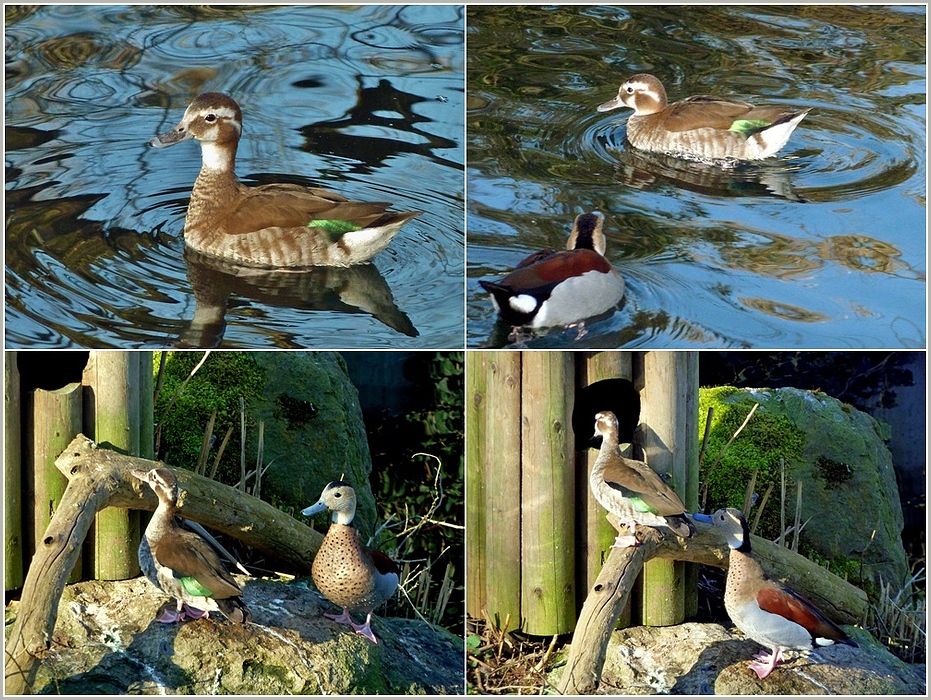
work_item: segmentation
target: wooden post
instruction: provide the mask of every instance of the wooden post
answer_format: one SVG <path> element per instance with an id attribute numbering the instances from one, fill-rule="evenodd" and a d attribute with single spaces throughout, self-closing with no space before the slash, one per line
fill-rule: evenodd
<path id="1" fill-rule="evenodd" d="M 642 445 L 646 462 L 657 472 L 671 475 L 671 484 L 687 506 L 693 508 L 697 505 L 698 432 L 697 417 L 698 358 L 695 352 L 649 352 L 644 355 L 644 362 L 641 418 L 646 427 Z M 685 563 L 669 560 L 652 560 L 643 567 L 643 624 L 658 626 L 678 624 L 686 618 L 686 581 Z M 697 611 L 697 590 L 689 596 L 689 610 Z"/>
<path id="2" fill-rule="evenodd" d="M 589 591 L 596 581 L 609 554 L 617 532 L 609 523 L 605 509 L 596 501 L 588 485 L 590 472 L 598 455 L 596 450 L 589 449 L 577 455 L 577 472 L 576 479 L 579 491 L 579 514 L 577 546 L 578 552 L 577 563 L 579 570 L 578 591 Z M 611 351 L 580 354 L 578 372 L 579 387 L 589 386 L 600 380 L 615 378 L 632 379 L 632 353 Z M 627 605 L 620 618 L 620 626 L 626 626 L 630 620 L 630 609 Z M 594 422 L 591 429 L 594 433 Z"/>
<path id="3" fill-rule="evenodd" d="M 472 608 L 473 616 L 483 617 L 485 610 L 499 629 L 515 629 L 521 625 L 521 476 L 520 449 L 521 355 L 515 351 L 467 353 L 468 366 L 482 378 L 466 376 L 471 386 L 470 410 L 475 413 L 469 423 L 475 431 L 467 442 L 470 456 L 468 482 L 481 479 L 482 487 L 470 486 L 470 497 L 477 498 L 469 513 L 482 510 L 475 521 L 469 519 L 467 539 L 475 543 L 470 553 L 480 549 L 479 560 L 469 562 L 469 589 L 474 585 L 472 575 L 477 567 L 484 566 L 484 587 L 469 596 L 478 607 Z M 480 387 L 485 391 L 483 397 L 478 394 Z M 478 577 L 476 585 L 483 585 Z"/>
<path id="4" fill-rule="evenodd" d="M 4 353 L 4 391 L 5 413 L 4 438 L 4 525 L 5 545 L 4 554 L 5 584 L 6 590 L 14 590 L 22 587 L 24 580 L 24 567 L 22 517 L 22 474 L 20 377 L 17 365 L 17 353 L 12 351 Z"/>
<path id="5" fill-rule="evenodd" d="M 140 353 L 119 351 L 92 351 L 84 373 L 84 384 L 89 388 L 85 391 L 84 416 L 85 430 L 93 435 L 97 444 L 104 444 L 133 455 L 140 453 Z M 139 574 L 137 554 L 140 538 L 140 521 L 138 512 L 123 508 L 109 508 L 97 514 L 90 541 L 94 578 L 98 580 L 119 580 L 133 577 Z"/>
<path id="6" fill-rule="evenodd" d="M 526 621 L 524 629 L 528 634 L 554 634 L 572 631 L 576 620 L 575 592 L 575 507 L 574 440 L 571 429 L 571 410 L 574 391 L 573 360 L 568 352 L 523 352 L 521 360 L 521 531 L 521 612 Z M 498 537 L 511 535 L 505 530 Z"/>
<path id="7" fill-rule="evenodd" d="M 487 394 L 488 374 L 485 364 L 487 352 L 466 352 L 465 361 L 466 395 L 465 418 L 466 434 L 470 437 L 466 442 L 466 521 L 468 525 L 466 533 L 466 577 L 468 581 L 466 606 L 468 614 L 481 620 L 486 604 L 486 576 L 487 570 L 485 538 L 479 535 L 486 532 L 486 514 L 485 461 L 487 450 L 488 434 L 485 429 L 488 422 L 489 403 Z"/>
<path id="8" fill-rule="evenodd" d="M 82 420 L 82 385 L 75 382 L 60 389 L 51 391 L 38 389 L 31 393 L 28 401 L 31 407 L 24 412 L 27 419 L 25 460 L 26 470 L 31 479 L 32 502 L 31 506 L 32 534 L 28 550 L 31 554 L 37 550 L 36 543 L 41 541 L 54 513 L 58 508 L 67 485 L 67 479 L 56 469 L 55 460 L 81 430 Z M 82 562 L 80 557 L 66 582 L 73 583 L 81 580 Z"/>

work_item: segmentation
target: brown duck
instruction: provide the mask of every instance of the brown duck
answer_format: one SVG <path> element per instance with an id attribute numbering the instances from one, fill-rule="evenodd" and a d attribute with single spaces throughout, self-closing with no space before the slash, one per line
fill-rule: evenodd
<path id="1" fill-rule="evenodd" d="M 368 262 L 386 247 L 404 224 L 422 212 L 388 212 L 389 203 L 353 201 L 327 190 L 290 184 L 269 184 L 251 188 L 239 183 L 234 171 L 235 158 L 242 131 L 242 115 L 239 105 L 232 98 L 220 93 L 209 92 L 199 95 L 188 107 L 180 123 L 171 131 L 151 139 L 150 145 L 161 148 L 173 145 L 190 138 L 200 140 L 202 151 L 202 167 L 193 189 L 185 221 L 184 236 L 186 245 L 203 254 L 243 265 L 276 268 L 323 266 L 346 266 Z"/>
<path id="2" fill-rule="evenodd" d="M 627 122 L 627 138 L 631 145 L 642 150 L 667 153 L 704 161 L 738 160 L 747 161 L 764 159 L 775 155 L 787 142 L 793 131 L 810 110 L 796 110 L 780 105 L 755 105 L 733 99 L 701 95 L 668 104 L 665 90 L 659 79 L 649 74 L 637 74 L 626 80 L 621 86 L 615 98 L 598 106 L 597 111 L 602 112 L 625 106 L 634 110 Z"/>

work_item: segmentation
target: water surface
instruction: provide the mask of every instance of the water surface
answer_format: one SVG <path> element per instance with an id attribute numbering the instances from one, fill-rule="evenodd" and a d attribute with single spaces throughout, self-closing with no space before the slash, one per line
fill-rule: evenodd
<path id="1" fill-rule="evenodd" d="M 576 214 L 597 209 L 606 215 L 607 256 L 628 281 L 626 301 L 614 316 L 586 325 L 584 335 L 573 329 L 525 341 L 529 347 L 754 348 L 920 348 L 926 345 L 926 47 L 924 7 L 757 7 L 477 6 L 468 7 L 468 346 L 498 347 L 510 343 L 478 279 L 499 277 L 536 249 L 562 247 Z M 628 109 L 598 114 L 596 106 L 613 97 L 627 76 L 645 71 L 661 77 L 671 101 L 699 93 L 812 109 L 777 157 L 728 169 L 633 150 L 624 140 Z"/>
<path id="2" fill-rule="evenodd" d="M 237 7 L 7 6 L 6 11 L 6 345 L 19 348 L 221 345 L 228 347 L 376 348 L 461 347 L 463 335 L 463 19 L 461 6 Z M 243 109 L 244 131 L 237 158 L 237 174 L 247 184 L 282 181 L 325 187 L 351 198 L 393 202 L 393 210 L 423 210 L 371 264 L 349 271 L 327 270 L 278 274 L 210 265 L 186 253 L 181 235 L 188 198 L 200 165 L 200 149 L 193 140 L 165 150 L 148 148 L 147 140 L 177 124 L 191 98 L 207 90 L 233 95 Z"/>

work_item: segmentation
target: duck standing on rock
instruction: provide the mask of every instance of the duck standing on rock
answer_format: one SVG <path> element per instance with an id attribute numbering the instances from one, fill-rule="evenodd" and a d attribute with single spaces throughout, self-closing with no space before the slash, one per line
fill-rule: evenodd
<path id="1" fill-rule="evenodd" d="M 206 92 L 193 99 L 176 128 L 150 140 L 150 145 L 159 148 L 170 146 L 191 138 L 201 141 L 202 167 L 193 189 L 185 221 L 184 236 L 186 245 L 203 254 L 247 266 L 286 268 L 317 266 L 348 266 L 367 262 L 386 247 L 404 224 L 422 212 L 387 212 L 390 203 L 354 201 L 324 189 L 285 183 L 268 184 L 252 188 L 240 183 L 235 174 L 235 158 L 242 131 L 242 114 L 239 105 L 226 94 Z"/>
<path id="2" fill-rule="evenodd" d="M 733 99 L 701 95 L 668 104 L 665 90 L 659 79 L 649 74 L 638 74 L 629 78 L 621 85 L 615 98 L 598 106 L 597 111 L 603 112 L 625 106 L 634 110 L 627 122 L 627 139 L 634 148 L 686 157 L 704 161 L 754 161 L 774 156 L 787 142 L 793 131 L 810 110 L 796 110 L 780 105 L 755 105 Z"/>
<path id="3" fill-rule="evenodd" d="M 808 650 L 837 643 L 857 647 L 857 643 L 827 617 L 812 603 L 786 585 L 769 577 L 752 553 L 749 529 L 742 512 L 732 508 L 717 510 L 712 517 L 713 524 L 723 532 L 731 549 L 724 599 L 725 608 L 732 622 L 751 639 L 772 649 L 770 654 L 758 653 L 749 666 L 761 680 L 767 677 L 779 662 L 784 661 L 783 651 L 789 649 Z"/>
<path id="4" fill-rule="evenodd" d="M 146 577 L 162 591 L 177 600 L 177 610 L 166 609 L 156 621 L 166 623 L 209 617 L 209 611 L 218 611 L 231 621 L 239 623 L 249 622 L 250 615 L 241 598 L 242 591 L 238 582 L 228 573 L 211 544 L 198 534 L 182 527 L 175 515 L 179 494 L 177 476 L 170 469 L 160 468 L 147 471 L 133 470 L 132 475 L 150 486 L 158 498 L 159 503 L 145 531 L 138 553 L 140 566 Z"/>
<path id="5" fill-rule="evenodd" d="M 324 612 L 324 616 L 340 623 L 348 624 L 358 633 L 377 644 L 377 640 L 371 629 L 372 611 L 391 597 L 398 586 L 400 573 L 397 564 L 385 554 L 363 544 L 353 523 L 356 509 L 356 493 L 347 482 L 333 481 L 325 487 L 317 503 L 303 510 L 302 515 L 311 516 L 329 509 L 332 513 L 332 522 L 312 565 L 312 577 L 317 587 L 326 598 L 344 609 L 340 616 Z M 350 615 L 350 609 L 366 613 L 366 622 L 361 625 L 355 624 Z"/>
<path id="6" fill-rule="evenodd" d="M 614 413 L 603 411 L 595 415 L 595 435 L 602 438 L 600 450 L 590 475 L 590 487 L 595 498 L 604 508 L 618 517 L 622 524 L 629 528 L 630 534 L 626 536 L 618 536 L 612 547 L 628 547 L 640 545 L 635 530 L 637 524 L 655 527 L 667 527 L 681 537 L 691 537 L 695 532 L 694 526 L 685 514 L 685 507 L 678 495 L 644 462 L 626 458 L 621 454 L 618 441 L 618 423 Z"/>

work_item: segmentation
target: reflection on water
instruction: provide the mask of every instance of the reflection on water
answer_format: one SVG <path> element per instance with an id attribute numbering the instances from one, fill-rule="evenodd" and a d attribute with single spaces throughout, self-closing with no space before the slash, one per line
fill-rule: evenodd
<path id="1" fill-rule="evenodd" d="M 478 279 L 500 275 L 534 250 L 558 245 L 558 222 L 592 208 L 605 212 L 609 260 L 624 274 L 628 288 L 624 308 L 612 318 L 593 325 L 581 339 L 569 331 L 527 341 L 531 347 L 789 347 L 923 347 L 926 342 L 926 274 L 925 9 L 921 7 L 846 7 L 828 14 L 816 6 L 546 6 L 475 6 L 469 9 L 469 254 L 467 297 L 468 345 L 490 347 L 506 345 Z M 671 101 L 698 94 L 715 94 L 812 110 L 777 157 L 728 169 L 633 150 L 625 140 L 629 113 L 596 113 L 596 106 L 613 97 L 623 79 L 636 72 L 651 72 L 664 82 Z"/>
<path id="2" fill-rule="evenodd" d="M 346 268 L 322 267 L 305 271 L 283 270 L 268 270 L 238 266 L 201 255 L 187 248 L 184 255 L 188 268 L 188 275 L 195 298 L 194 316 L 177 344 L 181 347 L 219 347 L 226 328 L 229 299 L 237 297 L 252 299 L 269 308 L 289 308 L 313 311 L 327 310 L 344 314 L 359 313 L 369 314 L 386 326 L 412 339 L 420 335 L 408 316 L 395 305 L 391 292 L 384 278 L 372 264 L 357 265 Z M 285 328 L 280 328 L 277 345 L 281 347 L 299 347 Z M 244 320 L 240 314 L 239 323 Z"/>
<path id="3" fill-rule="evenodd" d="M 7 166 L 6 337 L 7 347 L 158 347 L 179 342 L 221 344 L 227 347 L 394 348 L 461 347 L 463 330 L 463 10 L 457 6 L 259 7 L 46 6 L 7 8 L 6 158 Z M 392 210 L 423 210 L 364 271 L 294 274 L 285 280 L 196 275 L 186 263 L 181 233 L 189 195 L 201 163 L 195 143 L 161 154 L 147 147 L 148 139 L 175 124 L 193 95 L 210 90 L 229 93 L 242 105 L 246 120 L 236 168 L 243 183 L 287 182 L 327 188 L 353 199 L 392 202 Z"/>

